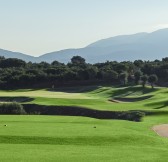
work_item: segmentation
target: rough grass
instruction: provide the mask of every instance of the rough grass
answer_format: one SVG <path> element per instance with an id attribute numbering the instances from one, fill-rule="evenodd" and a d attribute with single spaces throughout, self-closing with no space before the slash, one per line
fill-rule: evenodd
<path id="1" fill-rule="evenodd" d="M 28 90 L 8 91 L 1 91 L 0 96 L 24 96 L 36 99 L 29 103 L 32 103 L 50 105 L 68 105 L 85 106 L 89 108 L 105 110 L 145 110 L 152 111 L 153 115 L 145 117 L 142 122 L 138 123 L 126 121 L 112 120 L 100 120 L 89 118 L 80 117 L 44 116 L 26 116 L 0 116 L 0 161 L 10 162 L 13 161 L 38 161 L 42 162 L 45 161 L 72 162 L 76 161 L 99 162 L 106 161 L 127 162 L 142 161 L 163 162 L 167 161 L 168 155 L 168 139 L 160 137 L 153 131 L 150 129 L 155 125 L 168 123 L 168 107 L 167 100 L 168 88 L 156 88 L 154 91 L 147 87 L 145 90 L 140 87 L 127 87 L 123 88 L 105 87 L 86 87 L 86 92 L 84 87 L 78 87 L 76 91 L 75 88 L 67 89 L 57 89 L 54 93 L 47 90 Z M 145 100 L 131 103 L 112 103 L 107 100 L 116 97 L 131 97 L 129 98 L 148 96 L 148 95 L 153 97 Z M 52 96 L 48 96 L 51 92 Z"/>

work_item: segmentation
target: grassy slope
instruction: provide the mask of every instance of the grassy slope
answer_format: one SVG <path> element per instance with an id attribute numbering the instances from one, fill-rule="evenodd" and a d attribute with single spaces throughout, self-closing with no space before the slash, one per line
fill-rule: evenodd
<path id="1" fill-rule="evenodd" d="M 55 92 L 46 90 L 28 90 L 22 91 L 24 90 L 10 91 L 0 91 L 0 96 L 22 96 L 33 97 L 35 100 L 30 103 L 34 103 L 44 105 L 58 105 L 69 106 L 67 105 L 76 106 L 80 106 L 85 107 L 102 110 L 140 110 L 138 109 L 145 110 L 153 110 L 162 109 L 168 105 L 167 98 L 166 94 L 168 93 L 168 89 L 166 88 L 158 88 L 154 90 L 150 89 L 152 88 L 147 88 L 143 91 L 141 87 L 128 87 L 124 88 L 102 87 L 86 87 L 86 89 L 85 90 L 83 87 L 79 87 L 74 89 L 70 88 L 65 89 L 61 90 L 62 89 L 58 89 Z M 132 97 L 136 97 L 149 96 L 154 96 L 149 99 L 137 102 L 131 103 L 120 103 L 120 104 L 109 101 L 107 100 L 116 97 L 126 97 L 130 98 Z"/>
<path id="2" fill-rule="evenodd" d="M 98 109 L 119 110 L 141 109 L 162 112 L 153 116 L 145 117 L 143 122 L 138 123 L 126 121 L 108 120 L 98 120 L 89 118 L 73 117 L 38 116 L 0 116 L 0 161 L 88 161 L 126 161 L 130 162 L 139 161 L 167 161 L 168 155 L 168 139 L 160 137 L 150 129 L 154 125 L 164 123 L 168 123 L 168 117 L 166 114 L 167 108 L 167 97 L 168 89 L 164 88 L 159 88 L 154 91 L 148 88 L 144 92 L 140 87 L 124 88 L 99 87 L 97 88 L 89 87 L 86 92 L 84 88 L 78 88 L 78 92 L 73 89 L 65 89 L 65 91 L 69 93 L 59 92 L 49 92 L 45 90 L 31 91 L 13 91 L 9 93 L 2 91 L 0 94 L 2 96 L 26 96 L 35 97 L 34 103 L 52 105 L 56 104 L 61 105 L 75 105 Z M 133 103 L 112 103 L 107 101 L 109 98 L 117 96 L 132 97 L 138 97 L 151 94 L 153 97 L 147 100 Z M 9 126 L 4 127 L 4 123 Z M 65 94 L 66 98 L 62 98 Z"/>

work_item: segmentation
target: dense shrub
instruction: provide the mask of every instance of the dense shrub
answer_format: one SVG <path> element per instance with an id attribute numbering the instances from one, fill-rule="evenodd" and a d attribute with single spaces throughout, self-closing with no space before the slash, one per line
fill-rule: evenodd
<path id="1" fill-rule="evenodd" d="M 127 112 L 123 112 L 119 113 L 118 117 L 125 120 L 136 121 L 137 122 L 141 121 L 141 120 L 145 115 L 145 113 L 140 111 L 131 111 Z"/>
<path id="2" fill-rule="evenodd" d="M 14 114 L 12 115 L 16 114 L 18 115 L 25 114 L 26 114 L 25 110 L 24 110 L 22 105 L 18 103 L 12 102 L 10 103 L 0 103 L 0 114 L 5 114 L 10 115 Z"/>

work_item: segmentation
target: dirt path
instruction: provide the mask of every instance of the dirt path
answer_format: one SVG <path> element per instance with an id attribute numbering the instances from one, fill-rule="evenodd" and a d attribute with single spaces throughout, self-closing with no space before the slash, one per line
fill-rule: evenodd
<path id="1" fill-rule="evenodd" d="M 152 128 L 159 136 L 166 137 L 168 138 L 168 124 L 161 124 L 163 125 L 159 125 L 155 126 Z"/>

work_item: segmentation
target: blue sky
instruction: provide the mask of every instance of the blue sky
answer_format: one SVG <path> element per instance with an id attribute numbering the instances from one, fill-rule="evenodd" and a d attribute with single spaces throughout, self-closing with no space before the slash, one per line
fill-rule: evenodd
<path id="1" fill-rule="evenodd" d="M 0 48 L 15 51 L 17 51 L 36 56 L 49 52 L 70 48 L 77 48 L 84 47 L 89 44 L 100 39 L 106 38 L 118 35 L 135 33 L 140 32 L 151 32 L 158 29 L 168 27 L 168 0 L 0 0 Z"/>

